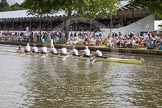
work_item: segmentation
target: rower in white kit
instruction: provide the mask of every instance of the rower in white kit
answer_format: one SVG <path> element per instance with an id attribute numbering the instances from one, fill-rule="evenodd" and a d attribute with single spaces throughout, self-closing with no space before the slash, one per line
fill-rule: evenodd
<path id="1" fill-rule="evenodd" d="M 42 54 L 47 54 L 48 52 L 47 48 L 45 44 L 43 44 L 43 46 L 40 51 Z"/>
<path id="2" fill-rule="evenodd" d="M 60 49 L 59 54 L 60 55 L 66 56 L 68 53 L 67 52 L 67 48 L 65 48 L 64 46 Z"/>
<path id="3" fill-rule="evenodd" d="M 84 50 L 84 55 L 82 56 L 86 57 L 90 57 L 91 55 L 90 56 L 90 51 L 87 45 Z"/>
<path id="4" fill-rule="evenodd" d="M 28 42 L 26 47 L 25 45 L 24 53 L 25 52 L 26 53 L 31 52 L 31 48 Z"/>
<path id="5" fill-rule="evenodd" d="M 38 48 L 37 49 L 36 44 L 33 44 L 32 51 L 34 53 L 39 53 Z"/>
<path id="6" fill-rule="evenodd" d="M 101 51 L 97 49 L 95 49 L 95 51 L 92 55 L 92 57 L 103 57 L 103 55 Z"/>
<path id="7" fill-rule="evenodd" d="M 75 56 L 80 56 L 78 53 L 78 51 L 75 46 L 73 46 L 73 50 L 71 52 L 72 55 Z"/>

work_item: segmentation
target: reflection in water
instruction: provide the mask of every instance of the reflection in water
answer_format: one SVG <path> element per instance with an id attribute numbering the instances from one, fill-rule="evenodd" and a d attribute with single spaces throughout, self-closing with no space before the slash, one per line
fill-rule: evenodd
<path id="1" fill-rule="evenodd" d="M 107 70 L 103 70 L 107 67 L 111 67 L 110 65 L 104 66 L 100 62 L 98 63 L 94 66 L 87 61 L 73 60 L 68 60 L 64 62 L 60 60 L 62 59 L 56 58 L 45 58 L 41 59 L 39 58 L 34 60 L 29 67 L 29 71 L 32 73 L 26 73 L 27 80 L 30 81 L 30 85 L 32 85 L 28 88 L 31 89 L 33 93 L 33 94 L 37 94 L 37 95 L 34 100 L 33 107 L 37 107 L 41 106 L 42 108 L 45 107 L 60 106 L 60 105 L 64 106 L 75 107 L 79 106 L 88 107 L 96 107 L 102 102 L 106 101 L 105 95 L 108 93 L 104 93 L 104 86 L 109 85 L 110 80 L 110 76 L 109 75 L 109 79 L 106 79 Z M 70 61 L 70 65 L 74 65 L 74 70 L 69 64 Z M 100 70 L 96 68 L 101 68 L 102 65 L 104 68 Z M 79 68 L 75 67 L 79 65 Z M 96 71 L 92 69 L 96 69 L 98 71 Z M 80 72 L 77 71 L 79 70 Z"/>
<path id="2" fill-rule="evenodd" d="M 42 58 L 38 56 L 21 56 L 17 54 L 8 53 L 0 52 L 1 59 L 0 64 L 1 68 L 0 77 L 0 103 L 3 108 L 10 107 L 17 108 L 19 107 L 34 108 L 67 107 L 103 108 L 127 108 L 125 107 L 132 108 L 150 107 L 155 108 L 162 107 L 162 90 L 161 86 L 162 82 L 162 58 L 155 57 L 153 56 L 152 58 L 146 57 L 145 58 L 147 62 L 142 65 L 125 64 L 104 62 L 100 61 L 93 64 L 89 60 L 67 59 L 63 61 L 61 58 L 53 57 L 48 57 Z M 10 46 L 6 48 L 13 48 Z M 6 69 L 6 65 L 8 66 Z M 139 56 L 135 57 L 138 58 Z"/>

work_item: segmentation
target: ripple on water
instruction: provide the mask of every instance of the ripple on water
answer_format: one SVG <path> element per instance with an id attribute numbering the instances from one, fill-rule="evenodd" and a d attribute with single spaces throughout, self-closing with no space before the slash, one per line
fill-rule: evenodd
<path id="1" fill-rule="evenodd" d="M 95 62 L 93 65 L 88 61 L 72 59 L 72 60 L 67 59 L 63 62 L 61 58 L 51 57 L 42 58 L 38 56 L 21 56 L 17 54 L 12 54 L 8 52 L 0 52 L 1 59 L 0 64 L 1 68 L 0 77 L 0 103 L 2 107 L 15 108 L 21 107 L 26 108 L 30 107 L 33 108 L 39 108 L 62 107 L 69 107 L 98 108 L 146 108 L 150 107 L 155 108 L 160 108 L 162 105 L 162 86 L 162 60 L 157 58 L 151 57 L 152 58 L 147 57 L 145 58 L 147 62 L 142 65 L 123 64 L 119 63 Z M 7 46 L 6 48 L 10 50 L 14 47 Z M 0 49 L 2 49 L 1 45 Z"/>

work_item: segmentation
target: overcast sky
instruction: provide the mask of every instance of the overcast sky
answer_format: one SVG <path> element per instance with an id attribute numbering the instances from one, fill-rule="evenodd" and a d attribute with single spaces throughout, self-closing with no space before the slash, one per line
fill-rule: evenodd
<path id="1" fill-rule="evenodd" d="M 8 0 L 6 1 L 10 4 L 9 5 L 15 4 L 16 2 L 20 4 L 25 0 Z"/>

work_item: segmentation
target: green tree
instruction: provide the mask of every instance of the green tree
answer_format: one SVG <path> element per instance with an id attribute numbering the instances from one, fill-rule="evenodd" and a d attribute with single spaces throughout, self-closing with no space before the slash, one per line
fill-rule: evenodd
<path id="1" fill-rule="evenodd" d="M 9 5 L 7 1 L 5 0 L 1 0 L 0 5 L 0 11 L 8 11 L 9 9 Z"/>
<path id="2" fill-rule="evenodd" d="M 156 18 L 157 19 L 162 19 L 162 10 L 161 12 L 162 8 L 162 1 L 160 0 L 131 0 L 129 1 L 135 4 L 143 4 L 141 5 L 148 7 L 154 14 L 155 12 Z"/>
<path id="3" fill-rule="evenodd" d="M 21 4 L 22 9 L 25 9 L 24 2 Z"/>
<path id="4" fill-rule="evenodd" d="M 66 28 L 65 33 L 68 34 L 69 30 L 69 23 L 73 13 L 75 12 L 77 15 L 77 16 L 92 18 L 98 18 L 98 17 L 102 18 L 106 17 L 110 15 L 115 15 L 116 13 L 116 5 L 121 1 L 119 0 L 25 0 L 25 7 L 31 10 L 29 12 L 32 14 L 42 15 L 49 14 L 55 12 L 59 12 L 57 11 L 61 10 L 65 11 L 66 15 Z"/>
<path id="5" fill-rule="evenodd" d="M 23 9 L 22 5 L 21 5 L 17 3 L 14 4 L 10 6 L 10 10 L 22 10 Z"/>

